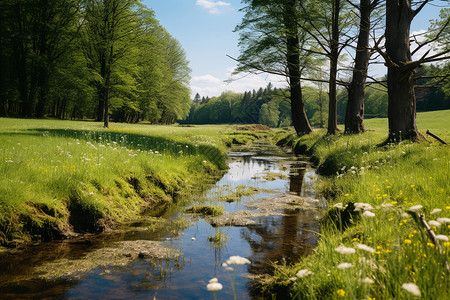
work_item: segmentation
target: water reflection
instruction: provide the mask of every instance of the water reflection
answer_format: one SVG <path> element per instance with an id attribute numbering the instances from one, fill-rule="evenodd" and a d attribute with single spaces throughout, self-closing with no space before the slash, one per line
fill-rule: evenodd
<path id="1" fill-rule="evenodd" d="M 237 270 L 236 292 L 239 299 L 260 298 L 261 296 L 249 279 L 244 278 L 245 275 L 254 274 L 269 273 L 273 271 L 272 262 L 292 262 L 305 255 L 309 254 L 317 244 L 319 227 L 318 222 L 318 212 L 309 210 L 283 210 L 281 216 L 275 215 L 253 218 L 255 224 L 245 227 L 223 227 L 213 228 L 201 217 L 191 216 L 193 225 L 183 226 L 184 222 L 177 223 L 178 218 L 185 215 L 179 213 L 179 207 L 168 208 L 162 218 L 167 221 L 155 229 L 144 222 L 136 223 L 137 229 L 85 237 L 70 241 L 56 241 L 26 248 L 16 253 L 0 255 L 0 298 L 82 298 L 151 299 L 155 297 L 159 299 L 210 299 L 212 295 L 204 288 L 210 278 L 217 277 L 224 286 L 219 298 L 225 299 L 234 298 L 228 274 L 221 265 L 232 255 L 239 255 L 249 258 L 253 264 Z M 199 203 L 225 206 L 227 212 L 246 210 L 245 201 L 285 193 L 300 196 L 314 196 L 312 171 L 308 170 L 308 164 L 300 161 L 292 161 L 278 153 L 262 152 L 256 149 L 253 153 L 234 153 L 230 155 L 229 170 L 204 197 L 191 196 L 189 203 L 196 199 Z M 123 266 L 100 267 L 90 271 L 79 279 L 55 280 L 46 281 L 36 278 L 35 267 L 43 263 L 60 259 L 80 259 L 88 253 L 104 247 L 108 247 L 115 242 L 135 240 L 165 241 L 168 247 L 182 250 L 183 256 L 175 259 L 160 260 L 140 259 Z M 242 197 L 242 200 L 232 203 L 218 203 L 218 196 L 224 193 L 232 193 L 234 188 L 241 186 L 265 189 L 262 193 Z M 267 172 L 283 175 L 269 180 L 263 178 Z M 218 242 L 210 239 L 221 235 L 227 238 Z"/>

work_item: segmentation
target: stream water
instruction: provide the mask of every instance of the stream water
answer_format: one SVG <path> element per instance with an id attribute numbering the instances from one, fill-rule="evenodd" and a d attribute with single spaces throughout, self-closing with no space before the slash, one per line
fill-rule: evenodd
<path id="1" fill-rule="evenodd" d="M 96 235 L 88 235 L 75 239 L 42 243 L 26 247 L 7 254 L 0 254 L 0 299 L 32 299 L 36 298 L 77 299 L 212 299 L 214 295 L 205 288 L 209 280 L 215 276 L 223 286 L 223 290 L 217 292 L 217 299 L 233 299 L 231 280 L 234 276 L 236 299 L 260 299 L 261 295 L 252 283 L 251 276 L 271 272 L 272 262 L 292 261 L 310 253 L 317 244 L 318 238 L 320 209 L 283 209 L 271 214 L 248 218 L 255 223 L 245 226 L 212 227 L 205 216 L 184 213 L 180 203 L 166 210 L 161 217 L 166 221 L 163 226 L 156 227 L 144 221 L 127 230 L 122 230 Z M 246 203 L 264 198 L 276 197 L 280 194 L 314 198 L 313 182 L 315 178 L 315 172 L 308 163 L 285 155 L 275 148 L 260 147 L 249 152 L 233 152 L 229 154 L 229 171 L 209 189 L 189 200 L 189 207 L 192 203 L 224 206 L 227 213 L 243 211 L 268 211 L 264 209 L 247 208 Z M 82 261 L 91 253 L 110 247 L 119 241 L 143 241 L 155 241 L 171 249 L 177 249 L 181 256 L 163 259 L 138 258 L 117 264 L 104 263 L 90 266 Z M 231 255 L 238 255 L 249 259 L 251 264 L 236 266 L 234 271 L 227 271 L 222 265 Z M 221 197 L 233 194 L 244 186 L 254 190 L 252 195 L 244 196 L 238 201 L 232 202 L 220 201 Z M 75 273 L 56 273 L 54 269 L 65 269 L 69 264 L 82 270 Z M 45 266 L 53 271 L 52 275 L 43 276 Z M 321 200 L 319 207 L 325 204 Z M 219 241 L 211 238 L 220 237 Z"/>

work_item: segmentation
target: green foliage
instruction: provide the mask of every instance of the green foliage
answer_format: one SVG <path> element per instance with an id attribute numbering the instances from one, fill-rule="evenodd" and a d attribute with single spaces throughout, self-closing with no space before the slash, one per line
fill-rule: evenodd
<path id="1" fill-rule="evenodd" d="M 185 53 L 181 46 L 156 20 L 153 12 L 136 0 L 66 0 L 44 1 L 16 0 L 0 2 L 0 67 L 2 71 L 0 75 L 0 116 L 54 117 L 62 119 L 102 119 L 105 106 L 109 107 L 111 116 L 115 121 L 135 123 L 142 121 L 170 124 L 188 115 L 191 103 L 189 87 L 190 71 Z"/>

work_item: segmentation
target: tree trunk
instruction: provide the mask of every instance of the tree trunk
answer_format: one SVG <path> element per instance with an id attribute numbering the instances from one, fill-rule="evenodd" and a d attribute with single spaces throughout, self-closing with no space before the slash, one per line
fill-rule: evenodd
<path id="1" fill-rule="evenodd" d="M 288 69 L 290 92 L 292 121 L 297 134 L 300 136 L 312 132 L 312 129 L 307 118 L 304 108 L 303 98 L 300 80 L 301 75 L 300 68 L 299 37 L 297 32 L 298 30 L 295 20 L 295 0 L 289 0 L 286 5 L 284 16 L 284 23 L 287 34 L 287 54 L 286 56 Z"/>
<path id="2" fill-rule="evenodd" d="M 332 38 L 330 42 L 330 68 L 329 91 L 329 106 L 328 125 L 328 129 L 327 133 L 334 135 L 338 131 L 337 124 L 337 89 L 336 85 L 337 79 L 337 68 L 339 52 L 339 22 L 340 4 L 340 0 L 332 0 Z"/>
<path id="3" fill-rule="evenodd" d="M 411 22 L 414 16 L 410 0 L 400 0 L 396 1 L 386 1 L 386 52 L 389 59 L 386 63 L 388 67 L 388 76 L 387 80 L 388 88 L 388 109 L 389 131 L 389 142 L 397 142 L 403 139 L 415 140 L 420 134 L 417 129 L 416 122 L 416 101 L 412 76 L 415 70 L 407 63 L 411 63 L 410 42 L 410 28 Z"/>
<path id="4" fill-rule="evenodd" d="M 364 103 L 366 79 L 368 69 L 369 57 L 369 39 L 372 7 L 371 4 L 371 0 L 360 0 L 360 27 L 355 58 L 355 63 L 351 85 L 349 89 L 348 98 L 349 96 L 345 118 L 345 133 L 359 133 L 365 131 L 363 120 L 364 120 Z"/>

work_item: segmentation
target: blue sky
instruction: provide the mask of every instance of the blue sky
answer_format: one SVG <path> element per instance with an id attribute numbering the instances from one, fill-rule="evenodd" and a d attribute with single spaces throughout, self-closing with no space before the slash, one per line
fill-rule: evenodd
<path id="1" fill-rule="evenodd" d="M 191 89 L 194 96 L 197 92 L 202 96 L 217 96 L 226 90 L 241 92 L 266 86 L 270 82 L 276 86 L 285 86 L 285 80 L 271 75 L 253 75 L 247 76 L 228 84 L 223 82 L 229 78 L 236 63 L 225 55 L 236 57 L 239 55 L 238 42 L 238 34 L 233 32 L 234 27 L 240 23 L 243 14 L 238 10 L 243 6 L 239 0 L 142 0 L 143 4 L 155 11 L 156 17 L 169 33 L 181 43 L 186 52 L 192 71 Z M 433 5 L 427 5 L 414 21 L 412 25 L 412 31 L 426 30 L 429 24 L 428 20 L 437 18 L 440 8 Z M 378 75 L 383 76 L 384 68 L 373 71 Z M 443 1 L 433 1 L 442 6 Z"/>

